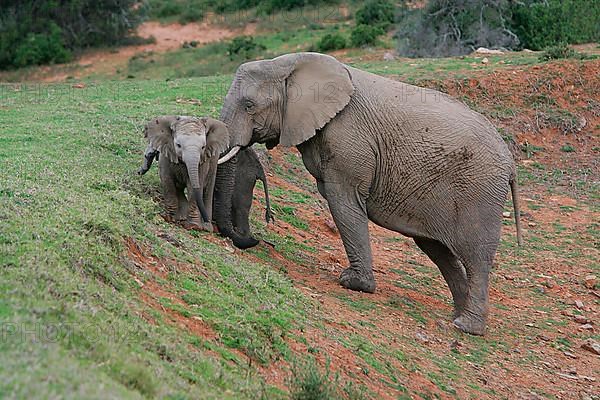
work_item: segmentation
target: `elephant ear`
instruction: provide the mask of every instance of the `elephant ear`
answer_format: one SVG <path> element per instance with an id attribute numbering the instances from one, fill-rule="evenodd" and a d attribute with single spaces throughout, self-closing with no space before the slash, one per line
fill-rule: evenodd
<path id="1" fill-rule="evenodd" d="M 178 159 L 175 152 L 173 138 L 173 132 L 170 126 L 180 117 L 174 116 L 160 116 L 150 120 L 146 125 L 144 136 L 148 141 L 149 145 L 155 150 L 159 151 L 161 157 L 167 157 L 172 163 L 178 163 Z"/>
<path id="2" fill-rule="evenodd" d="M 216 119 L 206 117 L 202 119 L 207 129 L 207 135 L 205 153 L 206 157 L 217 157 L 228 148 L 229 142 L 229 132 L 226 124 Z"/>
<path id="3" fill-rule="evenodd" d="M 331 56 L 317 53 L 298 53 L 279 57 L 273 60 L 274 64 L 281 63 L 290 70 L 285 82 L 287 94 L 283 119 L 283 127 L 280 138 L 280 143 L 284 146 L 295 146 L 313 137 L 319 129 L 323 128 L 330 120 L 348 104 L 354 89 L 349 71 L 344 65 Z"/>

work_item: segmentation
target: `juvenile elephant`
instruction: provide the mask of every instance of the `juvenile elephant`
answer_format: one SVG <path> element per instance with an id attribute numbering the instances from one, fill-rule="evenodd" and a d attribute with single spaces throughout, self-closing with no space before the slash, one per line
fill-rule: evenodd
<path id="1" fill-rule="evenodd" d="M 439 268 L 451 291 L 455 306 L 454 325 L 470 334 L 483 334 L 488 312 L 488 277 L 499 241 L 503 205 L 510 187 L 512 191 L 519 244 L 521 240 L 515 165 L 507 146 L 489 121 L 460 102 L 440 92 L 421 88 L 385 78 L 342 64 L 332 57 L 316 53 L 286 54 L 270 60 L 248 62 L 239 67 L 223 104 L 221 118 L 230 129 L 230 151 L 259 141 L 271 148 L 277 145 L 297 146 L 307 169 L 316 180 L 319 192 L 326 199 L 341 236 L 350 264 L 340 275 L 340 285 L 353 290 L 374 292 L 375 288 L 368 228 L 368 220 L 412 238 Z M 238 158 L 234 158 L 219 166 L 216 189 L 227 198 L 233 189 Z M 215 215 L 218 227 L 232 225 L 231 215 Z"/>
<path id="2" fill-rule="evenodd" d="M 273 221 L 266 177 L 263 167 L 255 151 L 249 147 L 240 151 L 238 157 L 240 165 L 236 172 L 235 184 L 236 189 L 229 203 L 238 247 L 248 248 L 257 245 L 258 241 L 252 237 L 249 225 L 249 217 L 255 184 L 259 178 L 263 183 L 265 193 L 266 207 L 265 218 L 267 223 Z M 145 151 L 143 164 L 138 171 L 139 176 L 145 174 L 150 168 L 155 158 L 161 162 L 161 181 L 164 187 L 172 185 L 164 182 L 171 180 L 175 172 L 180 170 L 183 166 L 166 158 L 176 149 L 173 145 L 177 130 L 173 129 L 178 121 L 176 116 L 162 116 L 154 119 L 147 123 L 144 130 L 144 134 L 149 143 Z M 225 148 L 228 143 L 225 126 L 220 122 L 209 118 L 205 118 L 208 129 L 207 136 L 207 142 L 204 152 L 205 158 L 200 160 L 200 181 L 206 183 L 203 193 L 203 201 L 208 220 L 211 215 L 211 210 L 217 210 L 224 206 L 221 198 L 217 195 L 213 202 L 206 192 L 214 186 L 215 162 L 216 156 L 205 157 L 207 152 L 217 151 L 224 147 L 222 142 L 225 141 Z M 199 224 L 198 217 L 198 208 L 194 199 L 186 200 L 182 189 L 188 187 L 188 193 L 194 192 L 187 185 L 189 176 L 185 174 L 175 174 L 179 184 L 180 191 L 177 197 L 177 207 L 167 211 L 169 216 L 175 220 L 184 222 L 193 226 L 204 226 L 210 231 L 208 224 Z M 208 176 L 203 177 L 205 163 L 209 165 Z M 161 149 L 167 153 L 161 159 L 160 155 Z M 169 201 L 165 192 L 165 200 L 168 206 Z M 223 157 L 218 163 L 228 158 Z M 181 119 L 193 117 L 178 117 Z"/>
<path id="3" fill-rule="evenodd" d="M 212 212 L 215 178 L 219 154 L 228 147 L 229 135 L 226 124 L 211 118 L 201 118 L 182 116 L 162 116 L 153 119 L 145 125 L 144 136 L 148 141 L 144 163 L 137 173 L 141 175 L 147 172 L 155 158 L 159 158 L 160 168 L 160 176 L 167 215 L 168 217 L 189 227 L 212 231 Z M 188 199 L 184 192 L 187 187 Z"/>
<path id="4" fill-rule="evenodd" d="M 254 188 L 257 180 L 261 180 L 264 188 L 266 208 L 265 211 L 265 219 L 267 223 L 273 221 L 266 176 L 262 165 L 255 151 L 251 147 L 241 150 L 238 154 L 238 167 L 236 171 L 235 190 L 232 200 L 232 205 L 231 214 L 235 231 L 242 237 L 247 238 L 251 238 L 251 234 L 249 224 L 249 214 L 252 204 Z M 221 208 L 220 199 L 215 200 L 215 208 Z"/>

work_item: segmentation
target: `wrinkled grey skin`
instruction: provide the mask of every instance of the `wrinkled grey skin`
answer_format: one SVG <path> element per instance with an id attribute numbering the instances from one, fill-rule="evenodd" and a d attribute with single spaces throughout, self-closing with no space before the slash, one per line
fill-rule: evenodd
<path id="1" fill-rule="evenodd" d="M 149 143 L 144 156 L 144 163 L 137 173 L 142 175 L 148 171 L 154 159 L 159 158 L 160 175 L 167 218 L 191 228 L 206 230 L 212 232 L 212 209 L 214 188 L 218 156 L 227 147 L 229 136 L 225 123 L 209 118 L 202 118 L 179 116 L 162 116 L 151 119 L 145 126 L 144 135 Z M 187 187 L 188 197 L 184 194 Z"/>
<path id="2" fill-rule="evenodd" d="M 345 248 L 350 265 L 340 276 L 340 284 L 349 289 L 370 292 L 375 290 L 368 226 L 368 220 L 412 238 L 439 268 L 451 291 L 455 306 L 454 325 L 471 334 L 483 335 L 488 311 L 488 286 L 489 274 L 499 241 L 503 206 L 508 190 L 512 188 L 517 221 L 519 216 L 514 162 L 507 147 L 495 129 L 486 118 L 445 94 L 391 80 L 344 65 L 332 57 L 315 53 L 298 53 L 281 56 L 271 60 L 248 62 L 239 67 L 223 105 L 221 119 L 230 127 L 230 147 L 264 142 L 269 149 L 277 145 L 297 146 L 307 169 L 316 180 L 319 191 L 327 201 Z M 217 177 L 217 190 L 226 193 L 234 188 L 231 171 L 236 169 L 236 159 L 221 165 Z M 517 235 L 520 243 L 520 229 L 517 225 Z M 220 223 L 228 223 L 226 215 Z"/>
<path id="3" fill-rule="evenodd" d="M 272 222 L 273 220 L 266 177 L 263 167 L 255 151 L 251 148 L 247 148 L 240 151 L 238 157 L 238 166 L 236 170 L 235 190 L 233 194 L 231 215 L 235 231 L 242 237 L 250 238 L 251 234 L 249 224 L 249 214 L 252 204 L 254 187 L 257 180 L 261 180 L 263 184 L 265 195 L 266 208 L 265 213 L 265 219 L 267 223 Z M 216 202 L 215 208 L 221 207 Z"/>

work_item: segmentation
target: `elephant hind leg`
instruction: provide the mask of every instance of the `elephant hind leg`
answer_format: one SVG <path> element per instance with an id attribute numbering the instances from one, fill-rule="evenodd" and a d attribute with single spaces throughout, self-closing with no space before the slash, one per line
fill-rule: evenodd
<path id="1" fill-rule="evenodd" d="M 465 304 L 468 294 L 468 287 L 467 276 L 464 267 L 455 255 L 444 245 L 436 240 L 419 237 L 413 239 L 418 247 L 437 265 L 449 287 L 453 298 L 454 306 L 454 314 L 453 318 L 459 317 L 464 310 Z"/>

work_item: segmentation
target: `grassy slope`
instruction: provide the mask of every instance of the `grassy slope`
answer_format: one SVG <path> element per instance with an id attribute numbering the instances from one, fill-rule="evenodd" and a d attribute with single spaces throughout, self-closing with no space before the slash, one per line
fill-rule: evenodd
<path id="1" fill-rule="evenodd" d="M 597 254 L 586 243 L 597 241 L 597 223 L 588 221 L 597 212 L 598 186 L 587 178 L 597 170 L 581 170 L 573 160 L 591 153 L 572 136 L 558 137 L 576 148 L 567 167 L 558 167 L 546 159 L 525 164 L 520 171 L 526 210 L 537 219 L 547 207 L 553 219 L 528 228 L 529 247 L 515 251 L 513 237 L 504 235 L 498 262 L 506 279 L 494 274 L 495 301 L 492 333 L 483 340 L 448 331 L 437 323 L 448 319 L 448 297 L 438 272 L 408 241 L 378 231 L 373 234 L 377 260 L 386 267 L 386 274 L 378 275 L 382 295 L 371 298 L 341 290 L 333 279 L 339 271 L 322 272 L 323 255 L 332 252 L 344 264 L 339 238 L 321 243 L 322 227 L 310 218 L 328 218 L 298 158 L 290 153 L 273 163 L 272 193 L 280 227 L 266 228 L 254 210 L 253 224 L 263 237 L 276 244 L 281 259 L 262 246 L 240 255 L 212 235 L 185 232 L 160 220 L 156 172 L 141 179 L 134 175 L 143 145 L 139 126 L 151 115 L 172 113 L 216 116 L 231 76 L 170 80 L 163 79 L 232 71 L 241 60 L 229 60 L 223 43 L 135 59 L 126 74 L 161 80 L 88 83 L 85 89 L 73 89 L 70 84 L 39 87 L 14 85 L 2 88 L 0 123 L 7 127 L 0 138 L 0 289 L 7 294 L 0 297 L 0 397 L 92 397 L 249 398 L 281 396 L 281 380 L 264 379 L 266 368 L 292 364 L 315 353 L 321 365 L 332 356 L 348 382 L 369 386 L 370 394 L 476 397 L 507 395 L 501 374 L 539 370 L 538 338 L 523 326 L 533 321 L 552 347 L 545 353 L 572 351 L 587 332 L 564 333 L 570 318 L 551 314 L 569 310 L 562 296 L 544 292 L 540 283 L 548 275 L 580 298 L 585 294 L 576 285 L 584 271 L 598 273 Z M 493 78 L 479 80 L 480 70 L 500 70 L 537 63 L 537 54 L 514 54 L 492 58 L 486 67 L 476 58 L 382 62 L 381 54 L 355 50 L 343 53 L 352 65 L 438 88 L 442 77 L 454 78 L 450 91 L 505 126 L 513 119 L 522 119 L 532 100 L 537 113 L 564 109 L 546 101 L 552 78 L 529 77 L 522 94 L 526 103 L 516 110 L 510 93 L 494 94 Z M 280 33 L 256 37 L 267 46 L 267 56 L 304 49 L 335 26 L 309 30 L 280 23 Z M 571 179 L 577 206 L 546 205 L 566 177 Z M 565 271 L 547 271 L 537 261 L 540 256 L 554 266 L 566 265 L 578 272 L 575 279 Z M 511 307 L 520 307 L 541 313 L 515 316 Z M 545 153 L 539 143 L 525 146 L 529 153 Z M 526 354 L 515 356 L 512 350 L 523 339 Z M 424 344 L 413 331 L 426 330 L 430 341 Z M 583 97 L 598 96 L 592 80 Z M 570 226 L 565 211 L 580 219 L 577 227 Z M 413 268 L 396 267 L 399 253 Z M 460 349 L 448 350 L 448 341 L 460 341 Z M 480 371 L 490 368 L 502 371 L 490 377 Z M 564 83 L 584 86 L 586 77 Z M 521 387 L 536 387 L 535 380 L 520 382 Z M 514 234 L 512 222 L 507 221 L 509 236 Z M 582 354 L 580 370 L 589 364 Z M 307 341 L 299 332 L 315 334 Z M 388 249 L 397 250 L 391 260 Z M 566 124 L 560 119 L 554 129 Z"/>
<path id="2" fill-rule="evenodd" d="M 140 126 L 148 116 L 167 113 L 193 113 L 214 116 L 224 90 L 218 89 L 226 78 L 170 82 L 102 83 L 97 86 L 70 90 L 68 95 L 54 87 L 45 93 L 8 89 L 2 100 L 2 123 L 0 188 L 1 280 L 0 316 L 5 340 L 0 341 L 0 397 L 30 398 L 53 393 L 71 394 L 75 397 L 106 397 L 111 394 L 120 398 L 188 394 L 191 398 L 210 397 L 227 389 L 232 397 L 254 398 L 264 390 L 259 381 L 246 367 L 247 361 L 225 349 L 238 347 L 262 362 L 289 355 L 280 337 L 303 323 L 304 316 L 314 305 L 300 296 L 286 277 L 263 266 L 241 261 L 224 248 L 204 241 L 203 235 L 190 235 L 164 222 L 157 216 L 160 210 L 154 199 L 158 184 L 156 173 L 140 179 L 134 173 L 143 146 Z M 168 271 L 158 285 L 175 284 L 193 307 L 193 313 L 215 329 L 224 348 L 210 349 L 223 355 L 215 359 L 208 356 L 202 340 L 176 328 L 159 314 L 141 306 L 139 298 L 151 276 L 126 258 L 125 238 L 147 247 L 148 252 L 164 260 Z M 201 107 L 176 102 L 176 98 L 198 96 L 204 101 Z M 200 266 L 206 274 L 177 269 L 193 263 Z M 156 235 L 165 234 L 176 239 L 178 248 Z M 171 306 L 167 298 L 159 298 L 165 307 Z M 199 94 L 199 86 L 207 89 Z"/>

